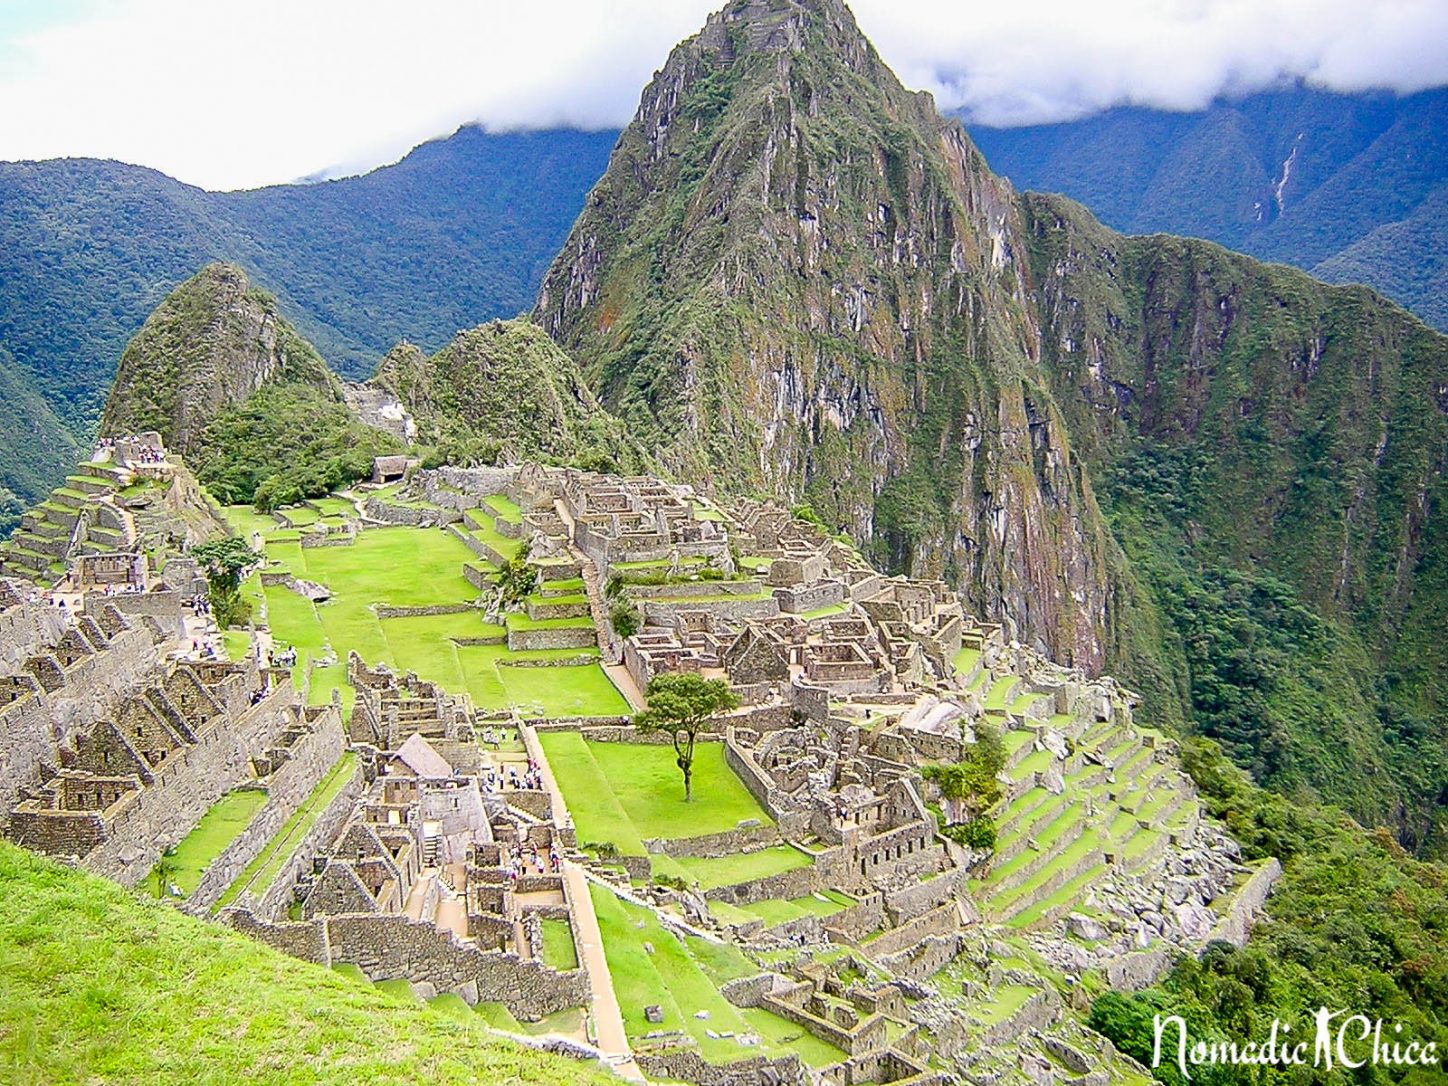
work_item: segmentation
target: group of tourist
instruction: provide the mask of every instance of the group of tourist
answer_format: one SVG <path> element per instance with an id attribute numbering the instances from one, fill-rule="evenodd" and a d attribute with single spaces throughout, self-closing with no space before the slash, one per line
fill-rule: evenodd
<path id="1" fill-rule="evenodd" d="M 485 767 L 483 775 L 483 784 L 489 790 L 494 791 L 505 788 L 515 790 L 542 790 L 543 786 L 541 772 L 536 761 L 530 758 L 522 774 L 517 766 L 511 763 L 500 767 Z"/>
<path id="2" fill-rule="evenodd" d="M 95 460 L 99 462 L 109 459 L 118 445 L 128 445 L 127 459 L 133 462 L 148 464 L 157 464 L 164 463 L 166 458 L 163 450 L 141 442 L 133 436 L 119 439 L 104 437 L 97 440 Z"/>
<path id="3" fill-rule="evenodd" d="M 515 884 L 520 877 L 557 874 L 561 871 L 562 857 L 554 841 L 545 856 L 535 845 L 530 843 L 516 850 L 507 850 L 506 854 L 505 867 L 510 883 Z"/>
<path id="4" fill-rule="evenodd" d="M 499 750 L 503 742 L 507 740 L 506 730 L 489 727 L 484 729 L 481 734 L 481 742 L 495 750 Z"/>

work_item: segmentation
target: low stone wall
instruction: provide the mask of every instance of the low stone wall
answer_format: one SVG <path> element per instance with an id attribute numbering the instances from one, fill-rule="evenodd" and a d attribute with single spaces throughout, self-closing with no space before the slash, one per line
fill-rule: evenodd
<path id="1" fill-rule="evenodd" d="M 418 527 L 432 527 L 453 523 L 461 519 L 461 514 L 451 509 L 431 508 L 394 504 L 375 497 L 369 497 L 364 504 L 364 513 L 370 519 L 391 525 Z"/>
<path id="2" fill-rule="evenodd" d="M 594 627 L 590 624 L 586 626 L 567 627 L 521 628 L 508 628 L 508 648 L 512 651 L 577 648 L 597 646 L 597 636 Z"/>
<path id="3" fill-rule="evenodd" d="M 680 611 L 700 611 L 735 621 L 770 618 L 779 614 L 778 602 L 772 597 L 761 599 L 715 597 L 703 597 L 676 603 L 659 600 L 642 600 L 645 625 L 670 625 Z"/>
<path id="4" fill-rule="evenodd" d="M 797 1057 L 791 1054 L 772 1060 L 762 1056 L 751 1057 L 731 1064 L 715 1064 L 705 1061 L 695 1049 L 680 1048 L 656 1052 L 635 1051 L 635 1063 L 650 1080 L 689 1082 L 701 1086 L 807 1086 L 812 1080 Z"/>
<path id="5" fill-rule="evenodd" d="M 787 900 L 806 896 L 818 889 L 816 869 L 811 866 L 781 872 L 758 879 L 731 885 L 716 887 L 705 892 L 706 899 L 728 902 L 737 906 L 743 906 L 771 899 Z"/>
<path id="6" fill-rule="evenodd" d="M 267 924 L 244 910 L 230 909 L 223 916 L 232 927 L 294 956 L 329 966 L 339 963 L 355 964 L 371 981 L 405 979 L 415 983 L 430 983 L 440 992 L 456 993 L 471 1005 L 481 1002 L 502 1002 L 520 1021 L 534 1021 L 555 1012 L 588 1004 L 589 991 L 586 973 L 581 969 L 559 972 L 512 954 L 482 950 L 428 924 L 413 921 L 402 915 L 352 914 L 316 918 L 310 921 Z"/>
<path id="7" fill-rule="evenodd" d="M 826 932 L 839 937 L 831 940 L 836 942 L 856 943 L 865 936 L 881 928 L 885 922 L 883 895 L 879 895 L 849 907 L 825 919 Z"/>
<path id="8" fill-rule="evenodd" d="M 661 853 L 674 857 L 715 858 L 743 853 L 781 844 L 782 838 L 776 826 L 762 824 L 757 826 L 743 827 L 712 834 L 674 839 L 650 839 L 643 842 L 650 853 Z"/>
<path id="9" fill-rule="evenodd" d="M 835 580 L 826 580 L 811 585 L 774 588 L 773 594 L 783 612 L 800 613 L 843 603 L 846 595 L 843 582 Z"/>
<path id="10" fill-rule="evenodd" d="M 381 604 L 374 604 L 373 609 L 379 619 L 434 616 L 469 613 L 480 611 L 475 605 L 464 603 L 410 607 L 392 606 Z"/>
<path id="11" fill-rule="evenodd" d="M 959 915 L 954 904 L 941 906 L 888 931 L 866 944 L 863 948 L 872 956 L 883 956 L 900 952 L 929 936 L 952 934 L 959 928 Z"/>
<path id="12" fill-rule="evenodd" d="M 763 584 L 757 577 L 737 580 L 709 580 L 687 581 L 657 585 L 627 585 L 627 594 L 638 601 L 677 597 L 714 597 L 735 595 L 754 596 L 763 591 Z"/>

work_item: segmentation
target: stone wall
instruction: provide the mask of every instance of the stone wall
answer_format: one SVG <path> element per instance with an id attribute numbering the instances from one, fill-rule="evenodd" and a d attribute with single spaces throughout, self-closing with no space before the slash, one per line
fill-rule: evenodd
<path id="1" fill-rule="evenodd" d="M 648 1079 L 694 1083 L 698 1086 L 808 1086 L 812 1079 L 798 1058 L 792 1054 L 772 1060 L 759 1056 L 727 1064 L 716 1064 L 705 1061 L 695 1049 L 678 1048 L 655 1052 L 635 1051 L 635 1062 Z"/>
<path id="2" fill-rule="evenodd" d="M 649 839 L 644 842 L 647 851 L 654 854 L 660 853 L 675 857 L 715 858 L 743 853 L 780 844 L 783 840 L 776 826 L 762 824 L 757 826 L 745 826 L 712 834 L 673 839 Z"/>
<path id="3" fill-rule="evenodd" d="M 1249 877 L 1236 894 L 1226 914 L 1212 930 L 1208 940 L 1224 940 L 1238 947 L 1245 945 L 1255 918 L 1264 905 L 1282 871 L 1280 862 L 1275 858 L 1269 858 Z"/>
<path id="4" fill-rule="evenodd" d="M 149 616 L 155 620 L 169 637 L 180 639 L 184 632 L 180 592 L 172 590 L 124 593 L 111 596 L 87 595 L 85 602 L 85 614 L 95 617 L 104 606 L 113 606 L 120 612 L 130 618 Z"/>
<path id="5" fill-rule="evenodd" d="M 597 637 L 595 629 L 591 623 L 587 625 L 551 628 L 547 627 L 530 629 L 509 627 L 507 644 L 510 651 L 519 651 L 592 647 L 597 645 Z"/>
<path id="6" fill-rule="evenodd" d="M 843 603 L 845 599 L 845 587 L 842 581 L 826 580 L 814 584 L 775 588 L 773 594 L 782 611 L 794 613 L 806 612 Z"/>
<path id="7" fill-rule="evenodd" d="M 350 914 L 316 918 L 310 921 L 268 924 L 242 909 L 228 909 L 223 916 L 234 928 L 292 955 L 329 966 L 340 963 L 354 964 L 372 981 L 400 979 L 433 985 L 439 992 L 458 993 L 467 1003 L 502 1002 L 520 1021 L 534 1021 L 558 1011 L 589 1004 L 588 975 L 581 968 L 563 972 L 498 951 L 484 951 L 428 924 L 415 922 L 402 915 Z"/>
<path id="8" fill-rule="evenodd" d="M 270 841 L 342 755 L 345 745 L 340 711 L 330 708 L 311 722 L 312 727 L 291 746 L 287 760 L 264 782 L 268 799 L 249 824 L 205 870 L 198 885 L 181 904 L 183 911 L 204 916 Z"/>
<path id="9" fill-rule="evenodd" d="M 315 859 L 323 854 L 349 817 L 366 786 L 362 765 L 359 759 L 348 779 L 291 850 L 290 854 L 263 893 L 257 895 L 245 890 L 236 899 L 237 903 L 264 920 L 275 920 L 284 916 L 293 899 L 293 888 L 301 875 L 312 872 Z"/>
<path id="10" fill-rule="evenodd" d="M 250 760 L 272 746 L 290 718 L 289 709 L 296 697 L 289 680 L 284 680 L 265 699 L 231 719 L 219 718 L 214 726 L 198 735 L 197 742 L 184 747 L 155 773 L 155 779 L 110 825 L 107 840 L 82 859 L 87 869 L 130 887 L 147 875 L 163 851 L 176 845 L 224 793 L 250 779 Z"/>

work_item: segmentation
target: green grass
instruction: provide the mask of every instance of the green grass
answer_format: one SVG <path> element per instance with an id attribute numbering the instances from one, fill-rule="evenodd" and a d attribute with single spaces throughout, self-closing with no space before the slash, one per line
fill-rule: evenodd
<path id="1" fill-rule="evenodd" d="M 715 962 L 696 955 L 697 940 L 681 942 L 664 929 L 653 912 L 624 902 L 605 886 L 589 885 L 603 937 L 606 956 L 628 1035 L 636 1041 L 655 1029 L 679 1030 L 695 1038 L 705 1059 L 719 1064 L 761 1053 L 776 1056 L 792 1050 L 813 1067 L 825 1066 L 843 1059 L 843 1053 L 771 1013 L 757 1009 L 742 1011 L 721 997 Z M 763 1044 L 750 1048 L 731 1038 L 709 1037 L 709 1031 L 743 1033 L 752 1030 L 760 1034 Z M 650 1024 L 643 1015 L 645 1006 L 659 1004 L 665 1017 L 661 1025 Z M 701 1009 L 710 1012 L 706 1021 L 693 1017 Z M 645 941 L 653 946 L 653 954 L 644 948 Z"/>
<path id="2" fill-rule="evenodd" d="M 277 833 L 220 898 L 213 910 L 218 911 L 230 904 L 248 887 L 258 896 L 265 892 L 325 808 L 340 791 L 349 779 L 356 764 L 356 754 L 351 751 L 344 753 Z"/>
<path id="3" fill-rule="evenodd" d="M 669 839 L 703 835 L 735 828 L 740 820 L 755 818 L 768 825 L 771 820 L 724 762 L 722 743 L 700 743 L 695 752 L 693 802 L 684 803 L 682 780 L 671 744 L 588 743 L 577 732 L 544 732 L 539 736 L 556 778 L 575 820 L 579 840 L 594 842 L 612 841 L 626 854 L 644 855 L 642 841 L 651 838 Z"/>
<path id="4" fill-rule="evenodd" d="M 747 853 L 714 858 L 680 857 L 677 862 L 703 890 L 750 881 L 809 866 L 813 862 L 811 858 L 793 847 L 782 845 Z"/>
<path id="5" fill-rule="evenodd" d="M 415 1002 L 405 1002 L 337 972 L 291 958 L 225 928 L 196 920 L 163 903 L 147 901 L 113 884 L 0 843 L 0 974 L 6 978 L 0 1008 L 0 1081 L 18 1084 L 105 1083 L 109 1086 L 156 1086 L 167 1083 L 315 1086 L 341 1082 L 368 1084 L 419 1082 L 447 1086 L 484 1082 L 572 1086 L 617 1081 L 588 1065 L 516 1046 L 490 1033 L 482 1019 L 462 1020 Z"/>
<path id="6" fill-rule="evenodd" d="M 833 890 L 825 890 L 821 894 L 786 900 L 770 899 L 740 907 L 742 912 L 762 920 L 770 926 L 788 922 L 808 916 L 826 917 L 841 911 L 854 903 L 848 897 Z"/>
<path id="7" fill-rule="evenodd" d="M 222 796 L 202 817 L 195 827 L 177 845 L 167 858 L 174 867 L 167 880 L 188 896 L 195 890 L 205 870 L 238 836 L 267 802 L 268 795 L 260 789 L 241 789 Z M 159 897 L 163 892 L 157 871 L 153 870 L 143 884 Z"/>
<path id="8" fill-rule="evenodd" d="M 962 676 L 968 674 L 975 665 L 981 654 L 981 649 L 965 646 L 959 650 L 953 659 L 953 666 L 956 674 Z"/>
<path id="9" fill-rule="evenodd" d="M 578 968 L 578 962 L 572 929 L 568 920 L 560 918 L 546 918 L 541 920 L 543 943 L 543 957 L 544 963 L 555 970 L 566 971 Z"/>
<path id="10" fill-rule="evenodd" d="M 228 659 L 234 662 L 243 659 L 249 651 L 251 646 L 251 639 L 250 632 L 245 630 L 228 629 L 222 633 L 223 644 Z"/>
<path id="11" fill-rule="evenodd" d="M 504 495 L 492 495 L 485 498 L 484 502 L 495 515 L 499 518 L 513 524 L 521 524 L 522 520 L 521 508 L 511 499 Z"/>
<path id="12" fill-rule="evenodd" d="M 824 606 L 800 613 L 800 617 L 808 621 L 838 616 L 848 613 L 849 605 L 845 603 L 841 603 Z"/>

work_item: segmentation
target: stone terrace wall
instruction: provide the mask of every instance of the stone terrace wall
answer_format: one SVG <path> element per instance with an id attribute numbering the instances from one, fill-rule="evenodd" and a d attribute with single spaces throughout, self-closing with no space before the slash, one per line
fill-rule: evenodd
<path id="1" fill-rule="evenodd" d="M 707 1062 L 693 1049 L 678 1048 L 659 1052 L 635 1052 L 635 1062 L 650 1080 L 690 1082 L 702 1086 L 807 1086 L 812 1080 L 796 1056 L 789 1055 L 773 1060 L 759 1056 L 728 1064 L 718 1065 Z"/>
<path id="2" fill-rule="evenodd" d="M 298 739 L 291 749 L 291 757 L 273 773 L 265 783 L 268 800 L 251 822 L 206 869 L 198 885 L 181 904 L 182 910 L 197 916 L 205 915 L 280 829 L 339 759 L 345 747 L 340 711 L 330 709 L 313 721 L 313 729 Z"/>
<path id="3" fill-rule="evenodd" d="M 233 909 L 225 912 L 225 920 L 238 930 L 294 956 L 329 966 L 339 963 L 355 964 L 371 981 L 402 979 L 433 984 L 439 992 L 455 992 L 470 1004 L 501 1001 L 518 1020 L 535 1021 L 551 1013 L 589 1004 L 588 977 L 583 969 L 560 972 L 510 954 L 482 950 L 428 924 L 415 922 L 402 915 L 352 914 L 276 924 L 264 923 L 245 910 Z"/>
<path id="4" fill-rule="evenodd" d="M 1226 914 L 1212 930 L 1208 940 L 1225 940 L 1238 947 L 1245 945 L 1256 915 L 1260 912 L 1282 871 L 1280 862 L 1272 857 L 1256 870 L 1237 892 Z"/>
<path id="5" fill-rule="evenodd" d="M 351 775 L 292 850 L 290 855 L 264 892 L 258 898 L 246 891 L 237 900 L 239 905 L 251 909 L 263 920 L 272 921 L 284 916 L 291 901 L 293 888 L 301 875 L 312 870 L 315 858 L 321 854 L 336 836 L 352 812 L 366 785 L 362 764 L 358 759 Z"/>

